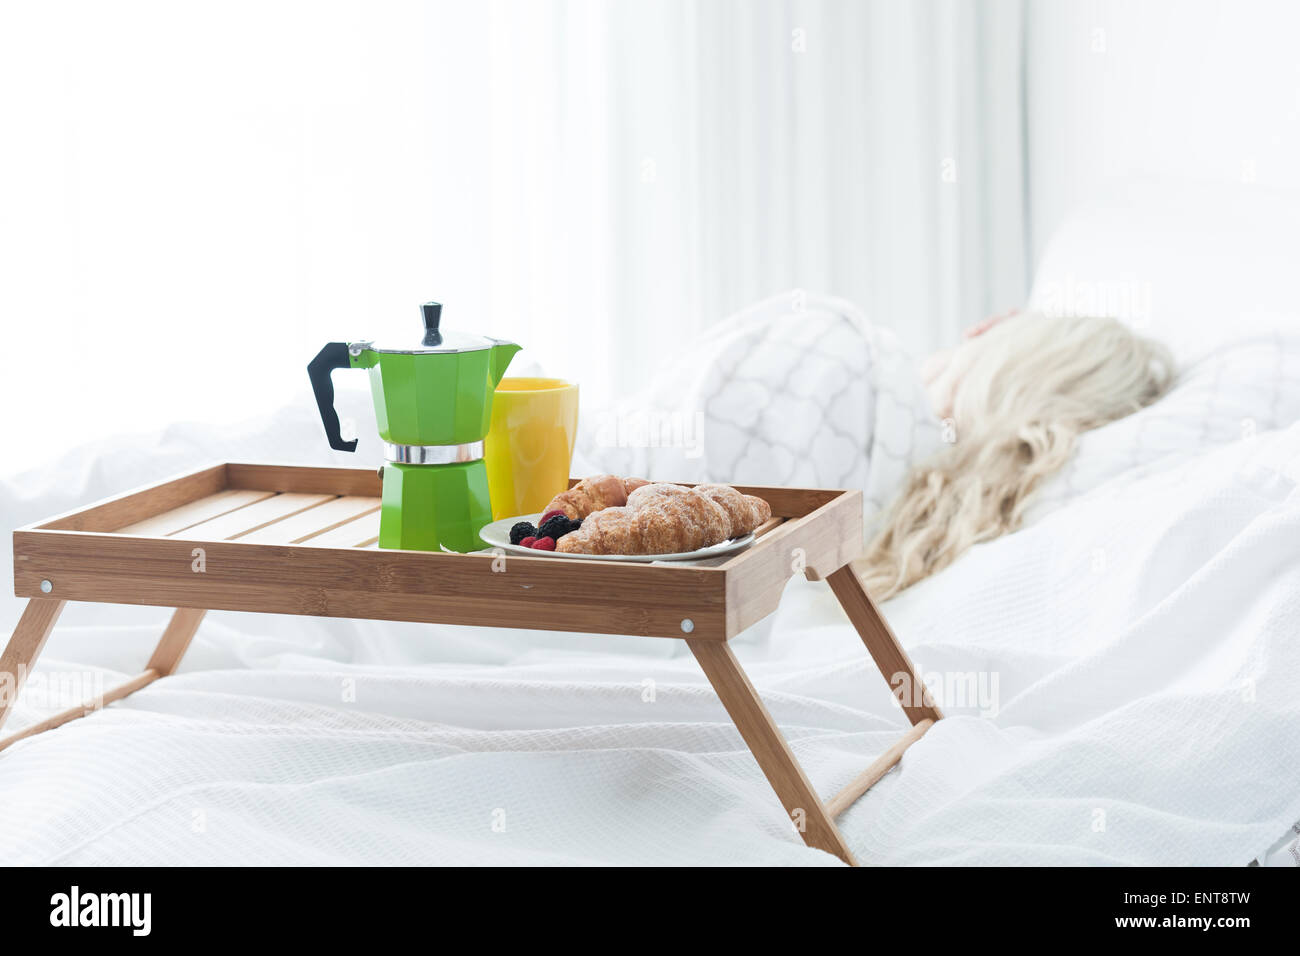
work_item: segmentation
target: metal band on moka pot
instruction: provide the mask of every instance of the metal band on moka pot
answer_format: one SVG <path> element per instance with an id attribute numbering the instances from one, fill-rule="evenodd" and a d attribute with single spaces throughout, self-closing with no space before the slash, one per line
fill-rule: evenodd
<path id="1" fill-rule="evenodd" d="M 420 465 L 442 465 L 475 461 L 484 458 L 484 440 L 453 445 L 410 445 L 385 442 L 385 458 L 389 463 Z"/>

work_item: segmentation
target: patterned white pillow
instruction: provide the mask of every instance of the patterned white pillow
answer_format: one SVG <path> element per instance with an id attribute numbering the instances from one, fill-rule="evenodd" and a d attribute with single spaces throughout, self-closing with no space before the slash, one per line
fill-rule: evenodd
<path id="1" fill-rule="evenodd" d="M 758 303 L 713 328 L 685 351 L 680 368 L 646 392 L 612 409 L 585 414 L 580 451 L 595 467 L 617 473 L 690 481 L 711 480 L 745 484 L 865 489 L 868 517 L 887 504 L 911 466 L 940 447 L 940 424 L 933 418 L 912 361 L 889 331 L 871 326 L 857 309 L 841 300 L 795 291 Z"/>
<path id="2" fill-rule="evenodd" d="M 1144 474 L 1171 466 L 1209 449 L 1290 425 L 1300 419 L 1300 335 L 1287 330 L 1300 324 L 1279 323 L 1279 330 L 1221 345 L 1217 351 L 1182 368 L 1173 389 L 1155 404 L 1132 415 L 1081 436 L 1075 455 L 1060 473 L 1043 486 L 1025 517 L 1028 523 L 1125 473 Z"/>

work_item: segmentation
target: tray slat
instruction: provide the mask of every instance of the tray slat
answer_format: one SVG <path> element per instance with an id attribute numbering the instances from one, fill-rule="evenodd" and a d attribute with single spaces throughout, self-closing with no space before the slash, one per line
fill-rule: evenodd
<path id="1" fill-rule="evenodd" d="M 284 519 L 333 500 L 338 496 L 314 494 L 282 493 L 273 495 L 251 504 L 186 529 L 183 533 L 173 537 L 197 540 L 232 540 Z"/>
<path id="2" fill-rule="evenodd" d="M 244 489 L 227 489 L 143 520 L 115 529 L 115 533 L 145 536 L 169 536 L 206 521 L 272 496 L 275 492 Z"/>
<path id="3" fill-rule="evenodd" d="M 380 527 L 380 516 L 377 511 L 362 516 L 302 542 L 313 546 L 355 548 L 364 548 L 377 543 Z"/>
<path id="4" fill-rule="evenodd" d="M 376 511 L 364 515 L 321 534 L 310 538 L 301 543 L 323 547 L 364 548 L 376 543 L 379 536 L 380 514 Z"/>
<path id="5" fill-rule="evenodd" d="M 355 496 L 343 496 L 274 522 L 240 537 L 239 540 L 249 543 L 284 544 L 295 544 L 313 540 L 317 537 L 350 522 L 359 517 L 378 512 L 381 506 L 381 498 Z"/>

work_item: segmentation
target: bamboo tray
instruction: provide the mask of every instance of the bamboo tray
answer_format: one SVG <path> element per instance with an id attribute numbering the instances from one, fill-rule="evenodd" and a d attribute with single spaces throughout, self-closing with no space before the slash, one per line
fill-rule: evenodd
<path id="1" fill-rule="evenodd" d="M 766 498 L 774 513 L 747 550 L 707 561 L 637 564 L 484 553 L 460 554 L 377 549 L 381 481 L 375 470 L 224 463 L 177 477 L 14 531 L 14 594 L 30 600 L 0 660 L 15 690 L 33 666 L 66 601 L 151 605 L 177 608 L 143 673 L 97 698 L 0 741 L 0 748 L 85 715 L 174 672 L 208 609 L 568 631 L 685 639 L 806 843 L 855 863 L 834 819 L 894 765 L 907 747 L 942 717 L 901 647 L 849 566 L 862 550 L 862 503 L 859 491 L 753 487 L 739 490 Z M 886 680 L 895 687 L 912 729 L 836 796 L 823 804 L 732 652 L 728 640 L 777 609 L 785 582 L 796 573 L 828 582 Z M 0 726 L 12 708 L 16 692 L 0 703 Z"/>

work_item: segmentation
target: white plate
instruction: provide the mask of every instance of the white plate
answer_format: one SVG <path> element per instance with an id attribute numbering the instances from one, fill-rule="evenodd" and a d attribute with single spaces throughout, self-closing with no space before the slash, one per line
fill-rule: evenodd
<path id="1" fill-rule="evenodd" d="M 517 522 L 526 521 L 536 525 L 541 513 L 507 518 L 492 522 L 481 530 L 480 536 L 488 545 L 521 555 L 606 561 L 615 561 L 647 563 L 661 561 L 699 560 L 729 554 L 745 548 L 755 540 L 753 533 L 691 552 L 651 555 L 599 555 L 543 551 L 510 544 L 510 530 Z"/>

